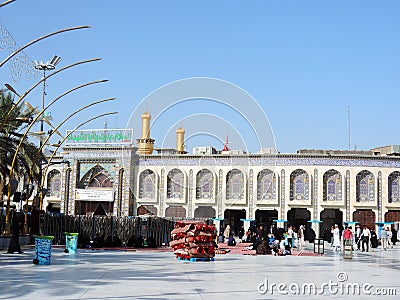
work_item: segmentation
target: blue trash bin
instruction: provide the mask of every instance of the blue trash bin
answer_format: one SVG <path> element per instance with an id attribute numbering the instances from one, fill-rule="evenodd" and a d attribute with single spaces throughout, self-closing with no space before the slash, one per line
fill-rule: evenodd
<path id="1" fill-rule="evenodd" d="M 54 236 L 35 236 L 35 258 L 33 261 L 34 264 L 43 265 L 50 265 L 51 261 L 52 240 L 54 239 Z"/>
<path id="2" fill-rule="evenodd" d="M 67 232 L 65 233 L 66 239 L 66 245 L 65 252 L 68 253 L 75 253 L 77 252 L 78 236 L 80 234 L 76 233 L 67 233 Z"/>

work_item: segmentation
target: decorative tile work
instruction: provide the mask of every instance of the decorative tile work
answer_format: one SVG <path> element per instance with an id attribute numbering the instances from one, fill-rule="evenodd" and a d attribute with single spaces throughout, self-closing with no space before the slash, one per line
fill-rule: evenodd
<path id="1" fill-rule="evenodd" d="M 333 156 L 329 157 L 313 156 L 304 156 L 292 154 L 280 154 L 275 156 L 253 155 L 244 156 L 240 155 L 234 156 L 215 155 L 213 156 L 178 155 L 164 156 L 139 156 L 139 165 L 168 166 L 198 166 L 201 159 L 201 166 L 258 166 L 262 165 L 269 166 L 332 166 L 365 167 L 377 167 L 400 168 L 400 158 L 378 157 L 353 157 Z"/>
<path id="2" fill-rule="evenodd" d="M 69 152 L 68 154 L 64 155 L 64 158 L 69 159 L 93 159 L 112 158 L 117 158 L 121 157 L 121 152 L 119 151 L 98 151 L 98 149 L 94 149 L 91 151 L 77 151 Z"/>
<path id="3" fill-rule="evenodd" d="M 220 168 L 218 178 L 218 186 L 217 203 L 217 217 L 221 217 L 223 216 L 222 205 L 222 199 L 223 181 L 223 172 Z"/>
<path id="4" fill-rule="evenodd" d="M 147 198 L 154 199 L 155 195 L 156 182 L 155 177 L 155 173 L 151 170 L 147 169 L 143 171 L 142 171 L 139 176 L 139 199 Z"/>
<path id="5" fill-rule="evenodd" d="M 112 182 L 115 182 L 115 161 L 92 162 L 81 161 L 79 161 L 79 179 L 77 180 L 81 181 L 84 176 L 93 168 L 97 166 L 99 166 L 105 170 L 106 172 L 105 176 L 106 175 L 109 177 Z"/>
<path id="6" fill-rule="evenodd" d="M 165 195 L 165 187 L 164 189 L 165 183 L 164 179 L 165 175 L 165 170 L 163 169 L 161 169 L 160 180 L 159 192 L 160 206 L 160 212 L 163 213 L 164 213 L 164 209 Z"/>
<path id="7" fill-rule="evenodd" d="M 206 169 L 201 169 L 196 175 L 196 199 L 203 199 L 207 200 L 213 197 L 214 191 L 214 178 L 213 174 L 210 170 Z M 189 187 L 192 187 L 191 183 Z"/>
<path id="8" fill-rule="evenodd" d="M 189 174 L 189 182 L 188 191 L 189 195 L 188 200 L 188 218 L 193 217 L 193 171 L 194 170 L 190 169 Z"/>
<path id="9" fill-rule="evenodd" d="M 399 190 L 400 184 L 400 172 L 398 171 L 393 171 L 388 177 L 388 201 L 389 203 L 398 202 L 400 201 L 400 188 Z"/>
<path id="10" fill-rule="evenodd" d="M 285 219 L 285 213 L 284 215 L 285 209 L 285 171 L 283 168 L 281 171 L 281 210 L 280 208 L 281 214 L 280 219 Z"/>
<path id="11" fill-rule="evenodd" d="M 378 173 L 378 207 L 378 222 L 382 222 L 382 173 L 380 170 Z"/>
<path id="12" fill-rule="evenodd" d="M 350 221 L 350 204 L 351 200 L 350 195 L 350 172 L 348 169 L 346 172 L 346 221 Z"/>
<path id="13" fill-rule="evenodd" d="M 369 171 L 366 170 L 359 172 L 356 177 L 356 201 L 359 202 L 372 201 L 370 202 L 375 201 L 375 180 L 374 175 Z"/>
<path id="14" fill-rule="evenodd" d="M 276 198 L 276 177 L 275 173 L 271 170 L 267 169 L 264 169 L 258 173 L 257 178 L 257 199 L 258 201 L 263 200 L 275 200 Z"/>
<path id="15" fill-rule="evenodd" d="M 319 219 L 318 216 L 318 170 L 316 169 L 314 169 L 314 193 L 313 198 L 314 196 L 313 211 L 313 216 L 314 220 L 318 220 Z"/>
<path id="16" fill-rule="evenodd" d="M 168 173 L 167 180 L 167 198 L 170 199 L 182 199 L 184 196 L 184 175 L 182 171 L 178 169 L 173 169 Z"/>
<path id="17" fill-rule="evenodd" d="M 232 200 L 243 199 L 244 195 L 244 176 L 243 172 L 237 169 L 233 169 L 227 173 L 226 188 L 226 199 L 228 200 Z"/>
<path id="18" fill-rule="evenodd" d="M 253 219 L 253 169 L 250 169 L 249 174 L 249 185 L 248 183 L 249 188 L 248 195 L 249 193 L 248 213 L 249 211 L 248 219 Z"/>
<path id="19" fill-rule="evenodd" d="M 324 173 L 323 180 L 323 201 L 342 201 L 342 175 L 336 170 L 332 169 Z"/>
<path id="20" fill-rule="evenodd" d="M 291 201 L 296 200 L 309 200 L 309 176 L 307 172 L 301 169 L 296 169 L 298 170 L 293 171 L 290 176 L 290 199 Z"/>

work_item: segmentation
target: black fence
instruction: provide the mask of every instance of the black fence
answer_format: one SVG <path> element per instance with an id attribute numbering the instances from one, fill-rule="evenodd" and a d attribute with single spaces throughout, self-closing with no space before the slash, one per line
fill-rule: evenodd
<path id="1" fill-rule="evenodd" d="M 5 211 L 2 209 L 0 209 L 0 235 L 2 234 L 5 228 Z M 1 206 L 0 208 L 2 208 Z"/>
<path id="2" fill-rule="evenodd" d="M 164 245 L 169 245 L 170 239 L 170 233 L 174 227 L 175 221 L 157 217 L 127 217 L 105 216 L 66 216 L 62 214 L 53 214 L 45 213 L 38 215 L 37 223 L 33 221 L 33 216 L 29 215 L 28 224 L 38 223 L 38 230 L 40 235 L 54 236 L 53 244 L 57 244 L 61 245 L 65 244 L 65 233 L 79 233 L 80 246 L 85 247 L 87 242 L 95 240 L 96 234 L 112 240 L 120 240 L 122 245 L 126 245 L 131 237 L 140 238 L 148 237 L 152 239 L 157 247 Z M 5 211 L 0 209 L 0 236 L 5 228 Z"/>
<path id="3" fill-rule="evenodd" d="M 157 247 L 164 245 L 168 245 L 170 241 L 170 233 L 174 226 L 174 221 L 156 217 L 126 217 L 104 216 L 68 216 L 57 214 L 45 214 L 40 216 L 40 231 L 42 235 L 55 236 L 53 243 L 62 245 L 65 244 L 65 232 L 74 233 L 79 233 L 79 240 L 83 243 L 81 246 L 85 247 L 86 241 L 93 241 L 97 235 L 114 240 L 120 240 L 122 245 L 126 245 L 131 237 L 140 238 L 148 237 L 153 239 Z"/>
<path id="4" fill-rule="evenodd" d="M 56 214 L 42 212 L 42 213 L 28 215 L 28 225 L 31 232 L 39 235 L 54 236 L 53 244 L 65 245 L 65 233 L 79 233 L 78 242 L 80 247 L 85 247 L 99 235 L 112 240 L 112 241 L 119 240 L 122 246 L 127 245 L 129 240 L 133 237 L 137 239 L 146 237 L 151 239 L 157 248 L 163 245 L 168 246 L 170 241 L 170 233 L 174 227 L 175 222 L 181 220 L 190 221 L 185 218 L 169 219 L 151 216 L 145 217 L 127 217 L 105 216 L 68 216 L 61 214 Z M 5 211 L 0 209 L 0 236 L 5 228 Z M 201 221 L 209 223 L 209 219 L 196 219 L 189 219 L 191 220 Z"/>

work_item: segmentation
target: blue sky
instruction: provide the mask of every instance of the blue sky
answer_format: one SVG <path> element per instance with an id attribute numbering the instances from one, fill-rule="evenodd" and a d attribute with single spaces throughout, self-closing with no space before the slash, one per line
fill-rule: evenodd
<path id="1" fill-rule="evenodd" d="M 347 112 L 350 108 L 351 132 L 351 148 L 366 149 L 391 144 L 400 144 L 398 114 L 400 110 L 400 43 L 398 34 L 400 27 L 400 1 L 218 1 L 138 1 L 18 0 L 0 10 L 0 23 L 5 26 L 20 46 L 42 35 L 64 28 L 80 25 L 89 25 L 93 28 L 61 34 L 42 41 L 24 51 L 30 59 L 49 60 L 55 53 L 63 58 L 60 67 L 85 59 L 101 57 L 103 61 L 84 65 L 63 72 L 48 81 L 47 102 L 74 86 L 100 79 L 108 79 L 109 82 L 82 89 L 60 101 L 51 109 L 55 124 L 84 104 L 110 97 L 116 97 L 118 101 L 87 110 L 62 127 L 64 131 L 99 113 L 117 110 L 119 115 L 107 118 L 109 128 L 124 128 L 141 100 L 155 90 L 171 82 L 192 77 L 210 77 L 228 81 L 246 91 L 258 102 L 268 118 L 272 128 L 278 150 L 283 153 L 290 153 L 300 149 L 348 149 Z M 176 108 L 163 116 L 152 130 L 152 137 L 156 139 L 156 144 L 167 136 L 167 129 L 174 130 L 184 117 L 203 112 L 218 115 L 233 124 L 230 129 L 224 122 L 214 124 L 221 130 L 219 140 L 206 135 L 187 141 L 188 151 L 194 146 L 209 144 L 222 149 L 221 141 L 229 134 L 232 145 L 242 145 L 235 139 L 248 134 L 248 127 L 230 112 L 207 101 L 201 104 L 196 100 L 192 104 Z M 12 82 L 9 68 L 6 64 L 0 71 L 1 81 L 11 83 L 19 91 L 24 91 L 41 78 Z M 40 87 L 26 99 L 37 107 L 41 105 Z M 104 119 L 91 123 L 84 128 L 103 128 Z M 248 151 L 255 152 L 259 146 L 251 143 L 246 145 Z M 175 147 L 173 139 L 162 146 Z M 5 58 L 8 54 L 4 49 L 0 54 L 0 58 Z M 140 128 L 134 128 L 136 138 L 140 133 Z"/>

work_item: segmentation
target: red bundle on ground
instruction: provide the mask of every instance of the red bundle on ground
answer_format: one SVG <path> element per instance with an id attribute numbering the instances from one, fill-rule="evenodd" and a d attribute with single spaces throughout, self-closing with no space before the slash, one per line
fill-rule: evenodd
<path id="1" fill-rule="evenodd" d="M 177 258 L 187 259 L 194 258 L 213 258 L 215 255 L 214 241 L 216 236 L 215 235 L 215 227 L 212 225 L 207 225 L 206 223 L 190 222 L 177 222 L 174 229 L 171 232 L 171 239 L 170 246 L 174 249 L 174 253 Z"/>

